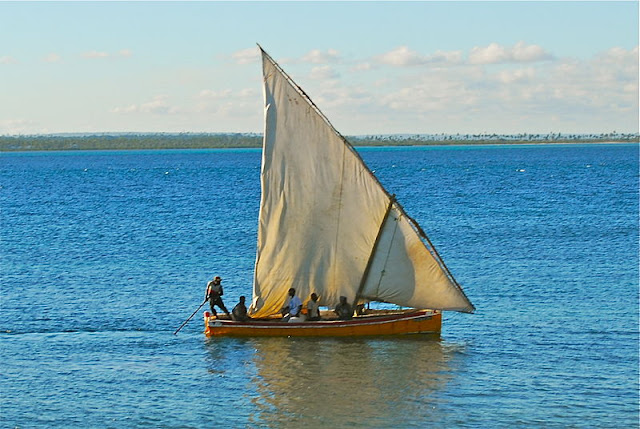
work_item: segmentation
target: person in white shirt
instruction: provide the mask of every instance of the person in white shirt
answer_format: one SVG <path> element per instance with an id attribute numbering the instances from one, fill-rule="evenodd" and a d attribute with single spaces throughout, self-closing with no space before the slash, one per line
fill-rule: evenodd
<path id="1" fill-rule="evenodd" d="M 295 288 L 290 288 L 288 292 L 289 297 L 285 306 L 282 310 L 282 314 L 284 315 L 283 320 L 288 322 L 290 318 L 295 317 L 300 317 L 300 312 L 302 308 L 302 303 L 300 299 L 295 295 Z"/>
<path id="2" fill-rule="evenodd" d="M 316 293 L 312 293 L 309 300 L 307 304 L 307 321 L 315 321 L 320 320 L 319 308 L 318 297 Z"/>

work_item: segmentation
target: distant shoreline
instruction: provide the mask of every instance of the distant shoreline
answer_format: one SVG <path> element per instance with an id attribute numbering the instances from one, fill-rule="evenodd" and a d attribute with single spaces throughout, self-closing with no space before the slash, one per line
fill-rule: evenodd
<path id="1" fill-rule="evenodd" d="M 163 134 L 105 134 L 83 135 L 0 136 L 0 152 L 37 151 L 105 150 L 185 149 L 253 148 L 260 148 L 262 144 L 262 135 L 237 133 L 229 134 Z M 586 144 L 609 143 L 640 143 L 640 134 L 621 134 L 615 133 L 595 135 L 567 135 L 554 133 L 545 135 L 535 134 L 501 135 L 494 134 L 464 135 L 408 135 L 348 136 L 344 137 L 355 147 L 395 146 L 487 145 L 516 144 Z"/>

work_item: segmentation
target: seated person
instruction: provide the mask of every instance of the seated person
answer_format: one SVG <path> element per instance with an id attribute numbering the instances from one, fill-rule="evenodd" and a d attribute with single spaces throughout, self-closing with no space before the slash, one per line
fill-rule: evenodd
<path id="1" fill-rule="evenodd" d="M 300 299 L 295 295 L 295 288 L 290 288 L 288 292 L 289 297 L 286 304 L 281 311 L 283 315 L 283 321 L 288 321 L 292 318 L 296 318 L 300 317 L 300 313 L 302 308 L 302 303 Z"/>
<path id="2" fill-rule="evenodd" d="M 235 321 L 247 321 L 249 318 L 247 312 L 247 308 L 245 304 L 245 296 L 240 296 L 238 304 L 233 308 L 231 318 Z"/>
<path id="3" fill-rule="evenodd" d="M 351 306 L 347 301 L 347 297 L 341 295 L 339 303 L 334 310 L 340 320 L 351 320 L 353 316 L 353 310 Z"/>
<path id="4" fill-rule="evenodd" d="M 312 293 L 309 300 L 307 304 L 307 321 L 315 321 L 320 320 L 319 308 L 318 297 L 316 293 Z"/>

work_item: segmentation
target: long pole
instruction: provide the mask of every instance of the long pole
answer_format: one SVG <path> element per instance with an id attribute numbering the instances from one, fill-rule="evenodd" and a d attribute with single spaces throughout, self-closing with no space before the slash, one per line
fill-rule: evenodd
<path id="1" fill-rule="evenodd" d="M 207 301 L 207 299 L 205 299 L 200 305 L 191 315 L 188 319 L 184 321 L 180 327 L 174 332 L 174 335 L 176 335 L 191 319 L 204 305 Z"/>

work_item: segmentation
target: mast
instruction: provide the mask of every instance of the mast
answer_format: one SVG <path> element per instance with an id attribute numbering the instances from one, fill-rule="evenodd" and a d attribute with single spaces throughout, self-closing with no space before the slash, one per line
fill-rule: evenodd
<path id="1" fill-rule="evenodd" d="M 375 241 L 364 272 L 353 302 L 352 307 L 355 308 L 357 301 L 361 298 L 361 294 L 365 286 L 372 263 L 375 254 L 379 244 L 384 224 L 385 224 L 389 216 L 392 207 L 395 200 L 395 195 L 392 195 L 390 200 L 382 222 L 379 229 L 378 234 Z"/>

